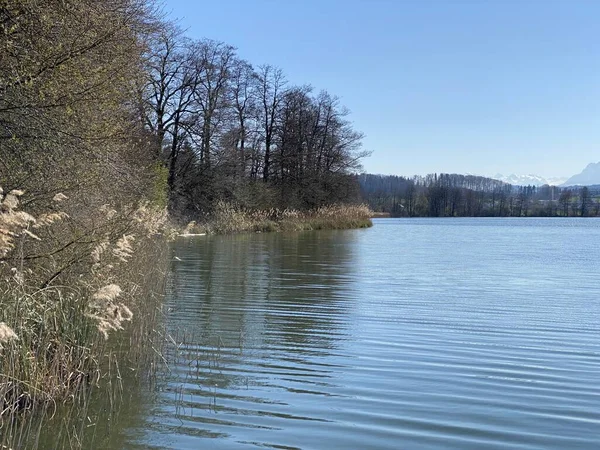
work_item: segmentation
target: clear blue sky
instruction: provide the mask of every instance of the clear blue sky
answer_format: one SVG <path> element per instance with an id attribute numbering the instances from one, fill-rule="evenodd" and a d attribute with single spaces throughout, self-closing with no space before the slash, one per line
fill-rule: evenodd
<path id="1" fill-rule="evenodd" d="M 368 172 L 405 175 L 445 172 L 484 174 L 534 173 L 544 176 L 568 176 L 580 172 L 588 163 L 600 161 L 600 0 L 240 0 L 206 1 L 164 0 L 165 11 L 187 29 L 190 37 L 220 40 L 237 47 L 239 55 L 256 65 L 267 63 L 281 67 L 293 84 L 310 84 L 339 96 L 350 111 L 355 128 L 365 133 L 364 147 L 374 152 L 363 164 Z"/>

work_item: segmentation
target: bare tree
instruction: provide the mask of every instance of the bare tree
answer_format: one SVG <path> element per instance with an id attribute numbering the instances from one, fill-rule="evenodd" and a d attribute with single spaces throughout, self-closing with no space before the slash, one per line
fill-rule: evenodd
<path id="1" fill-rule="evenodd" d="M 199 81 L 199 75 L 193 62 L 190 48 L 191 44 L 182 36 L 181 31 L 166 24 L 165 27 L 151 37 L 150 44 L 145 58 L 147 79 L 141 90 L 141 97 L 142 117 L 147 127 L 156 137 L 157 154 L 169 168 L 168 185 L 170 190 L 174 190 L 178 157 L 187 132 L 193 122 L 196 115 L 193 100 Z"/>
<path id="2" fill-rule="evenodd" d="M 257 88 L 260 105 L 259 119 L 261 126 L 261 132 L 263 136 L 264 150 L 263 179 L 265 182 L 269 180 L 271 167 L 271 154 L 274 135 L 278 113 L 285 91 L 285 86 L 287 82 L 281 69 L 268 65 L 260 66 L 257 74 L 258 84 Z"/>
<path id="3" fill-rule="evenodd" d="M 588 215 L 591 199 L 588 186 L 585 186 L 581 188 L 579 198 L 580 196 L 580 217 L 584 217 Z"/>
<path id="4" fill-rule="evenodd" d="M 256 131 L 256 126 L 253 122 L 253 118 L 256 117 L 257 108 L 256 85 L 257 78 L 251 64 L 243 60 L 236 59 L 233 64 L 231 75 L 231 99 L 236 121 L 236 145 L 239 150 L 239 169 L 241 176 L 245 176 L 247 165 L 246 144 L 252 133 Z"/>
<path id="5" fill-rule="evenodd" d="M 227 113 L 227 107 L 230 101 L 228 87 L 230 81 L 231 71 L 235 58 L 234 48 L 221 42 L 210 40 L 203 40 L 194 43 L 193 48 L 194 65 L 199 77 L 199 81 L 194 93 L 194 99 L 200 114 L 200 121 L 196 132 L 199 136 L 199 145 L 200 161 L 208 170 L 211 166 L 211 159 L 212 145 L 219 131 L 220 122 L 224 119 L 223 114 Z"/>

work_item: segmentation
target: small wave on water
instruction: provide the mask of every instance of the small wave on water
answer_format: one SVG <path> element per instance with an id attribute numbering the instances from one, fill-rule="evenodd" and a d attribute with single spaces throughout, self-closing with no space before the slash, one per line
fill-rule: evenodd
<path id="1" fill-rule="evenodd" d="M 343 449 L 356 448 L 482 449 L 596 449 L 600 444 L 600 290 L 597 283 L 600 225 L 599 221 L 529 221 L 472 219 L 450 220 L 382 220 L 367 230 L 202 238 L 175 242 L 166 321 L 174 341 L 167 349 L 168 367 L 158 373 L 154 391 L 144 398 L 140 422 L 124 431 L 130 448 L 181 449 L 212 448 Z"/>

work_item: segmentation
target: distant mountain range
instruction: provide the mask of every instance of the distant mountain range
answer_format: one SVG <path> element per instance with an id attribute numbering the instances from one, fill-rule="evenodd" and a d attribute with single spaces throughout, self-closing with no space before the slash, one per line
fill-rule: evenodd
<path id="1" fill-rule="evenodd" d="M 537 186 L 541 186 L 546 184 L 551 185 L 558 186 L 563 184 L 567 179 L 566 177 L 555 177 L 547 178 L 537 175 L 532 174 L 524 175 L 519 175 L 513 174 L 506 176 L 501 174 L 497 174 L 492 178 L 517 186 L 526 186 L 530 185 Z"/>
<path id="2" fill-rule="evenodd" d="M 582 172 L 567 179 L 561 186 L 581 186 L 600 185 L 600 162 L 596 163 L 590 163 Z"/>
<path id="3" fill-rule="evenodd" d="M 556 186 L 583 186 L 600 185 L 600 162 L 596 163 L 590 163 L 581 173 L 568 177 L 555 177 L 547 178 L 537 175 L 532 174 L 524 175 L 520 175 L 512 174 L 508 176 L 497 174 L 492 178 L 517 186 L 525 186 L 530 185 L 537 186 L 541 186 L 546 184 Z"/>
<path id="4" fill-rule="evenodd" d="M 514 186 L 540 186 L 547 185 L 560 187 L 591 186 L 596 186 L 600 187 L 600 162 L 588 164 L 581 173 L 568 177 L 545 177 L 534 174 L 521 175 L 513 174 L 507 176 L 498 173 L 494 176 L 483 176 L 483 178 L 501 181 Z M 480 177 L 482 176 L 471 173 L 465 173 L 464 176 L 469 176 Z"/>

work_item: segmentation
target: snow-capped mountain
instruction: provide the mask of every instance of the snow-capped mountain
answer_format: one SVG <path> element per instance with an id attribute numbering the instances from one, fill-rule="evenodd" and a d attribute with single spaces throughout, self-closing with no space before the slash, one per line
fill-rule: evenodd
<path id="1" fill-rule="evenodd" d="M 580 173 L 571 177 L 564 182 L 563 186 L 575 186 L 596 185 L 600 184 L 600 162 L 596 163 L 591 163 Z"/>
<path id="2" fill-rule="evenodd" d="M 535 174 L 521 175 L 512 174 L 508 176 L 505 176 L 501 174 L 497 174 L 492 178 L 517 186 L 529 186 L 527 185 L 540 186 L 545 185 L 545 184 L 557 186 L 565 182 L 568 179 L 565 177 L 552 177 L 546 178 Z"/>

